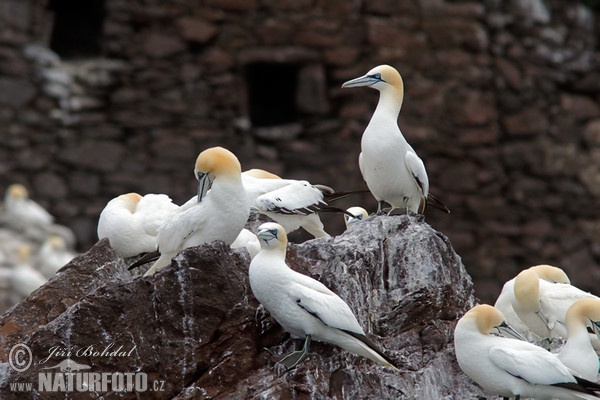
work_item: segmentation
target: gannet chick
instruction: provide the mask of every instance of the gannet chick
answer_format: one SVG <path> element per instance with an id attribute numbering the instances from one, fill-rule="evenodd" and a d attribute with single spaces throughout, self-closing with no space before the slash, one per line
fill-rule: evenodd
<path id="1" fill-rule="evenodd" d="M 494 305 L 495 308 L 502 312 L 506 321 L 509 325 L 528 337 L 529 341 L 537 341 L 543 339 L 532 332 L 528 327 L 518 316 L 515 312 L 512 305 L 514 298 L 514 284 L 515 278 L 512 278 L 504 284 L 503 288 Z M 564 271 L 560 268 L 544 264 L 530 267 L 529 269 L 533 270 L 537 274 L 539 278 L 552 283 L 564 283 L 569 284 L 570 280 Z"/>
<path id="2" fill-rule="evenodd" d="M 251 259 L 252 259 L 257 255 L 260 250 L 260 243 L 256 235 L 247 229 L 243 228 L 239 234 L 230 247 L 233 248 L 246 248 L 250 255 Z"/>
<path id="3" fill-rule="evenodd" d="M 600 299 L 592 298 L 586 298 L 577 301 L 571 305 L 566 314 L 566 322 L 568 334 L 567 341 L 558 354 L 559 359 L 577 376 L 596 383 L 600 364 L 597 353 L 592 345 L 588 331 L 588 325 L 596 337 L 600 337 Z"/>
<path id="4" fill-rule="evenodd" d="M 32 250 L 29 245 L 21 245 L 16 249 L 18 262 L 13 265 L 11 280 L 13 286 L 18 294 L 24 298 L 28 296 L 32 292 L 44 284 L 47 280 L 42 274 L 31 266 L 31 254 Z"/>
<path id="5" fill-rule="evenodd" d="M 385 202 L 389 203 L 394 208 L 409 210 L 418 213 L 423 213 L 427 205 L 429 194 L 429 181 L 424 164 L 402 134 L 397 123 L 398 116 L 402 105 L 404 93 L 404 86 L 402 78 L 396 69 L 388 65 L 381 65 L 372 69 L 365 75 L 343 83 L 342 88 L 346 88 L 366 86 L 378 90 L 380 94 L 378 105 L 362 136 L 361 143 L 361 152 L 359 156 L 359 167 L 363 177 L 369 189 L 378 202 L 378 213 L 382 209 Z M 436 198 L 431 196 L 430 204 L 450 212 Z"/>
<path id="6" fill-rule="evenodd" d="M 97 232 L 99 239 L 108 238 L 111 245 L 120 257 L 124 258 L 155 251 L 157 247 L 157 241 L 158 229 L 166 219 L 179 211 L 179 207 L 165 194 L 148 194 L 142 197 L 139 193 L 126 193 L 118 196 L 109 201 L 101 213 L 98 221 Z"/>
<path id="7" fill-rule="evenodd" d="M 457 323 L 454 333 L 455 351 L 458 363 L 463 372 L 489 393 L 506 397 L 521 396 L 526 398 L 545 399 L 599 399 L 593 393 L 600 390 L 599 385 L 574 376 L 558 357 L 542 348 L 528 342 L 516 339 L 519 335 L 507 325 L 501 312 L 488 305 L 477 305 L 467 312 Z M 494 330 L 515 337 L 511 338 L 490 335 Z"/>
<path id="8" fill-rule="evenodd" d="M 527 269 L 517 275 L 514 282 L 512 304 L 514 311 L 533 333 L 543 338 L 561 337 L 566 338 L 567 334 L 565 319 L 568 308 L 576 301 L 583 298 L 596 297 L 567 283 L 551 283 L 539 278 L 535 270 Z"/>
<path id="9" fill-rule="evenodd" d="M 29 198 L 29 193 L 25 186 L 21 184 L 16 183 L 10 185 L 5 193 L 4 202 L 4 207 L 7 216 L 11 222 L 19 226 L 47 226 L 53 223 L 54 217 L 49 213 L 40 205 Z"/>
<path id="10" fill-rule="evenodd" d="M 153 266 L 146 272 L 145 276 L 152 275 L 157 270 L 170 264 L 173 257 L 183 249 L 214 241 L 219 240 L 231 245 L 244 227 L 249 215 L 249 207 L 245 190 L 241 178 L 241 166 L 235 155 L 228 150 L 221 147 L 213 147 L 201 152 L 197 158 L 195 165 L 194 174 L 198 182 L 198 200 L 196 204 L 168 218 L 160 227 L 158 231 L 158 249 L 160 256 Z M 140 264 L 134 263 L 133 267 Z"/>
<path id="11" fill-rule="evenodd" d="M 347 214 L 343 214 L 346 228 L 347 229 L 353 224 L 359 221 L 365 220 L 368 216 L 368 212 L 363 208 L 358 206 L 354 206 L 347 209 Z"/>
<path id="12" fill-rule="evenodd" d="M 301 349 L 293 352 L 279 361 L 288 369 L 295 367 L 306 357 L 311 340 L 331 343 L 350 351 L 368 358 L 384 366 L 395 368 L 392 362 L 368 339 L 349 306 L 338 296 L 317 280 L 294 271 L 285 262 L 287 235 L 281 225 L 271 222 L 260 225 L 257 235 L 260 241 L 261 250 L 252 261 L 249 268 L 249 276 L 251 288 L 256 298 L 287 332 L 294 338 L 304 342 Z"/>
<path id="13" fill-rule="evenodd" d="M 66 240 L 62 236 L 56 235 L 50 235 L 42 245 L 39 251 L 37 259 L 37 269 L 47 278 L 51 277 L 61 268 L 72 260 L 77 255 L 68 248 Z"/>

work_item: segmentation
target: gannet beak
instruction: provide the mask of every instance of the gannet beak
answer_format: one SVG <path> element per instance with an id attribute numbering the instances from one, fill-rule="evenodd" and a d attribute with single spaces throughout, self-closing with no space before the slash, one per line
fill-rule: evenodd
<path id="1" fill-rule="evenodd" d="M 385 82 L 381 77 L 379 73 L 371 75 L 365 75 L 348 81 L 342 84 L 342 88 L 356 87 L 367 86 L 371 86 L 379 82 Z"/>
<path id="2" fill-rule="evenodd" d="M 211 188 L 212 184 L 212 180 L 210 178 L 209 174 L 207 173 L 198 172 L 197 175 L 199 184 L 198 185 L 198 191 L 197 200 L 199 204 L 205 196 L 208 191 Z"/>
<path id="3" fill-rule="evenodd" d="M 600 339 L 600 321 L 594 321 L 590 320 L 590 321 L 592 325 L 592 330 L 595 335 Z"/>
<path id="4" fill-rule="evenodd" d="M 525 341 L 527 342 L 527 339 L 521 334 L 505 322 L 502 322 L 501 324 L 495 327 L 498 332 L 499 335 L 506 337 L 514 338 L 515 339 Z"/>
<path id="5" fill-rule="evenodd" d="M 271 240 L 276 239 L 277 239 L 277 231 L 278 230 L 274 229 L 263 228 L 258 231 L 257 236 L 260 240 L 261 239 L 267 243 Z"/>
<path id="6" fill-rule="evenodd" d="M 550 330 L 549 323 L 549 321 L 547 317 L 542 311 L 543 310 L 539 309 L 535 313 L 542 321 L 549 330 Z"/>

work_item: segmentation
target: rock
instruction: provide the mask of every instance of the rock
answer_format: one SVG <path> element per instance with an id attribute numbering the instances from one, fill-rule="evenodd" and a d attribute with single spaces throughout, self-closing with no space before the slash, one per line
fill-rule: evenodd
<path id="1" fill-rule="evenodd" d="M 100 372 L 144 373 L 151 387 L 153 381 L 164 382 L 161 393 L 149 391 L 141 394 L 143 398 L 203 399 L 312 398 L 472 398 L 483 394 L 458 368 L 452 349 L 453 331 L 457 319 L 474 303 L 472 282 L 447 238 L 423 222 L 423 217 L 412 214 L 397 216 L 372 216 L 339 236 L 308 241 L 288 248 L 288 262 L 291 267 L 320 280 L 347 301 L 365 330 L 400 367 L 396 372 L 334 346 L 315 342 L 306 360 L 293 371 L 279 372 L 275 363 L 291 346 L 283 329 L 272 318 L 258 317 L 257 302 L 251 293 L 247 273 L 250 260 L 246 250 L 232 250 L 221 241 L 184 250 L 174 260 L 171 266 L 148 278 L 127 271 L 125 261 L 120 259 L 105 239 L 71 262 L 46 284 L 0 318 L 0 371 L 4 370 L 0 385 L 4 399 L 18 399 L 21 394 L 5 390 L 13 383 L 38 381 L 42 368 L 57 365 L 67 359 L 90 368 L 85 373 Z M 31 348 L 33 364 L 26 371 L 16 372 L 8 365 L 9 350 L 20 342 Z M 106 398 L 136 399 L 140 392 L 101 393 Z M 42 393 L 47 399 L 64 398 L 64 392 Z M 122 349 L 122 356 L 106 356 L 110 349 Z M 52 348 L 72 353 L 52 353 Z"/>

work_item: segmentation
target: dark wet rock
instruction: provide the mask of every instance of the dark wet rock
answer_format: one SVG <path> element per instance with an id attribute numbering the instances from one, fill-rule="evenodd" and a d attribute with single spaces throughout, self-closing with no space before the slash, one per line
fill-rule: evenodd
<path id="1" fill-rule="evenodd" d="M 0 389 L 3 399 L 18 399 L 23 394 L 9 391 L 11 382 L 37 382 L 40 369 L 60 362 L 67 357 L 56 355 L 44 363 L 53 347 L 72 350 L 71 359 L 95 372 L 144 372 L 150 381 L 165 380 L 164 391 L 138 394 L 110 392 L 102 395 L 107 399 L 161 398 L 192 399 L 392 398 L 397 399 L 471 398 L 482 394 L 459 369 L 453 355 L 452 338 L 455 321 L 474 303 L 472 281 L 447 238 L 423 222 L 422 216 L 373 216 L 336 237 L 313 240 L 289 246 L 287 259 L 290 266 L 321 281 L 337 293 L 350 305 L 365 330 L 400 367 L 397 372 L 328 344 L 314 343 L 307 359 L 295 370 L 283 373 L 274 363 L 293 346 L 288 336 L 273 319 L 257 311 L 259 305 L 251 293 L 247 274 L 250 258 L 245 250 L 233 250 L 219 242 L 185 250 L 177 256 L 171 266 L 148 278 L 140 277 L 141 271 L 128 272 L 126 260 L 120 259 L 105 239 L 67 265 L 45 285 L 0 317 Z M 9 350 L 17 343 L 26 343 L 32 349 L 33 365 L 19 374 L 8 367 Z M 89 356 L 82 350 L 91 347 L 97 351 L 121 348 L 127 356 Z M 64 399 L 65 393 L 42 393 L 45 399 Z M 80 398 L 96 398 L 96 393 L 77 393 Z"/>

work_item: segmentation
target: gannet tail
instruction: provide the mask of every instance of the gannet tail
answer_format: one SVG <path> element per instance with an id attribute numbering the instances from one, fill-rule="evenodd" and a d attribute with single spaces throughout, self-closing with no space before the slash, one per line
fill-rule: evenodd
<path id="1" fill-rule="evenodd" d="M 428 192 L 427 201 L 427 205 L 431 206 L 449 214 L 451 213 L 450 209 L 436 197 L 432 194 Z"/>
<path id="2" fill-rule="evenodd" d="M 389 357 L 383 353 L 376 343 L 371 340 L 370 338 L 363 334 L 345 330 L 340 330 L 353 338 L 354 345 L 349 348 L 339 343 L 340 346 L 350 351 L 354 352 L 372 360 L 384 366 L 397 370 L 399 369 Z"/>
<path id="3" fill-rule="evenodd" d="M 132 264 L 128 267 L 128 270 L 131 270 L 141 266 L 147 263 L 155 261 L 160 257 L 160 252 L 158 251 L 153 251 L 155 252 L 150 252 L 145 254 L 138 260 Z"/>

